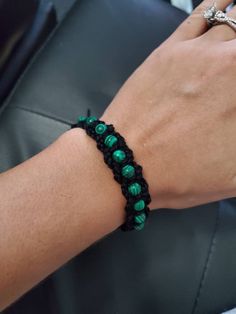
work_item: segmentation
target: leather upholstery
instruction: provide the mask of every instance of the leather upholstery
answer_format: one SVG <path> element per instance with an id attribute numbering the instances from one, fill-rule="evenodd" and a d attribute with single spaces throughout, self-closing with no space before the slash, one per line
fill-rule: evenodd
<path id="1" fill-rule="evenodd" d="M 234 306 L 236 291 L 236 213 L 234 200 L 228 200 L 181 211 L 161 210 L 151 213 L 149 221 L 145 229 L 139 233 L 123 233 L 119 230 L 95 244 L 58 271 L 5 312 L 9 314 L 19 313 L 102 314 L 157 314 L 201 314 L 218 313 Z M 19 163 L 40 151 L 66 130 L 79 114 L 84 114 L 89 106 L 94 115 L 100 116 L 122 84 L 132 72 L 146 57 L 158 45 L 168 36 L 187 15 L 160 0 L 85 0 L 77 3 L 55 33 L 53 37 L 31 65 L 12 94 L 0 117 L 0 166 L 3 171 Z M 33 307 L 32 302 L 38 305 L 41 297 L 45 295 L 45 306 L 38 310 L 37 306 Z"/>
<path id="2" fill-rule="evenodd" d="M 0 30 L 0 56 L 0 106 L 11 90 L 16 82 L 17 79 L 24 69 L 34 54 L 44 42 L 56 25 L 57 22 L 55 10 L 51 2 L 45 3 L 43 0 L 39 1 L 27 0 L 22 7 L 22 1 L 14 0 L 7 1 L 6 9 L 2 11 L 0 6 L 0 27 L 3 26 Z M 36 10 L 32 12 L 32 3 L 36 8 Z M 4 18 L 1 22 L 1 15 L 5 14 Z M 13 26 L 9 27 L 12 22 Z M 21 10 L 17 10 L 19 6 Z"/>
<path id="3" fill-rule="evenodd" d="M 26 32 L 29 28 L 36 13 L 39 1 L 35 0 L 24 0 L 24 6 L 21 0 L 0 0 L 0 73 L 1 75 L 1 70 L 6 61 L 9 57 L 14 49 L 16 45 Z"/>

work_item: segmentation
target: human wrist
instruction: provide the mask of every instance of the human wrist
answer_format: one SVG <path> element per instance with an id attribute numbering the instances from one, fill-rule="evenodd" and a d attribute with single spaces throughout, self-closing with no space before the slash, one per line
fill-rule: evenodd
<path id="1" fill-rule="evenodd" d="M 132 123 L 127 123 L 126 119 L 120 120 L 118 114 L 116 118 L 114 115 L 115 114 L 109 115 L 105 112 L 101 119 L 108 124 L 113 124 L 117 132 L 118 132 L 124 137 L 126 141 L 128 146 L 132 149 L 134 156 L 135 161 L 142 166 L 143 170 L 143 175 L 149 186 L 149 190 L 152 200 L 149 207 L 152 210 L 160 208 L 168 208 L 169 200 L 166 196 L 167 191 L 169 186 L 167 172 L 165 166 L 164 160 L 161 159 L 161 146 L 159 153 L 155 153 L 156 148 L 151 147 L 151 143 L 148 139 L 148 135 L 145 129 L 145 125 L 140 125 L 139 129 L 132 127 Z"/>
<path id="2" fill-rule="evenodd" d="M 84 130 L 78 129 L 71 129 L 62 135 L 61 139 L 63 147 L 68 147 L 69 156 L 68 160 L 73 171 L 72 177 L 73 176 L 77 177 L 74 182 L 78 187 L 78 193 L 79 195 L 81 186 L 84 201 L 86 204 L 87 211 L 92 212 L 91 219 L 93 226 L 97 231 L 99 237 L 111 232 L 120 226 L 125 221 L 125 213 L 124 208 L 125 204 L 125 200 L 121 192 L 119 184 L 114 180 L 111 170 L 105 165 L 102 154 L 98 150 L 94 141 L 88 136 Z"/>

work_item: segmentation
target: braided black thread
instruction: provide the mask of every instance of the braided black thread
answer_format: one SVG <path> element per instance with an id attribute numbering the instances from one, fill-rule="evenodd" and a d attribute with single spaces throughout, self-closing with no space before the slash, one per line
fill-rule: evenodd
<path id="1" fill-rule="evenodd" d="M 71 128 L 79 127 L 85 130 L 87 134 L 95 140 L 97 144 L 97 148 L 102 152 L 104 157 L 104 161 L 113 172 L 114 178 L 121 186 L 122 195 L 123 194 L 127 201 L 125 208 L 126 214 L 126 222 L 120 228 L 125 231 L 133 230 L 137 224 L 135 223 L 134 219 L 135 215 L 140 215 L 144 212 L 147 218 L 150 211 L 148 205 L 152 201 L 148 189 L 148 184 L 143 177 L 142 171 L 142 167 L 135 162 L 132 150 L 128 147 L 126 143 L 124 138 L 117 132 L 115 130 L 113 125 L 109 125 L 99 119 L 87 124 L 85 120 L 72 125 Z M 135 175 L 131 178 L 127 178 L 122 175 L 121 171 L 124 165 L 128 164 L 133 166 L 135 170 Z M 124 150 L 126 156 L 124 160 L 119 163 L 113 160 L 112 156 L 113 152 L 118 149 Z M 129 193 L 128 186 L 135 182 L 139 183 L 141 187 L 141 193 L 135 196 Z M 104 142 L 104 139 L 109 135 L 117 136 L 115 137 L 119 140 L 111 147 L 107 147 Z M 134 203 L 142 199 L 145 203 L 144 209 L 137 212 L 134 208 Z M 95 129 L 98 124 L 105 124 L 107 127 L 106 131 L 102 134 L 97 134 Z M 89 110 L 87 116 L 90 117 L 90 112 Z"/>

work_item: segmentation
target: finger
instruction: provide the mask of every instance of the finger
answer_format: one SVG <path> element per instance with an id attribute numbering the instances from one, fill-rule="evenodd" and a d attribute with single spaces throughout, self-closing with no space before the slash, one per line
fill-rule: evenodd
<path id="1" fill-rule="evenodd" d="M 222 10 L 226 9 L 226 7 L 233 1 L 231 0 L 220 0 L 216 1 L 208 0 L 204 0 L 192 13 L 177 29 L 173 36 L 175 38 L 178 40 L 186 40 L 195 38 L 202 35 L 204 33 L 208 30 L 207 20 L 203 17 L 203 12 L 208 8 L 215 4 L 216 4 L 217 9 Z"/>
<path id="2" fill-rule="evenodd" d="M 204 36 L 205 36 L 208 38 L 221 41 L 226 41 L 231 40 L 236 38 L 236 33 L 234 29 L 233 29 L 228 25 L 224 24 L 220 24 L 213 27 L 207 32 L 206 32 Z M 233 7 L 227 14 L 229 17 L 236 18 L 236 7 Z"/>

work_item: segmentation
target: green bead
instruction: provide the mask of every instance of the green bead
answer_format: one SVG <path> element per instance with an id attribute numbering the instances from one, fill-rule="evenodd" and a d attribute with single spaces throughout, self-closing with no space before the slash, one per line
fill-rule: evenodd
<path id="1" fill-rule="evenodd" d="M 130 178 L 134 176 L 135 172 L 135 171 L 134 167 L 130 165 L 127 165 L 123 167 L 122 170 L 122 175 L 127 178 Z"/>
<path id="2" fill-rule="evenodd" d="M 107 147 L 111 148 L 117 141 L 118 140 L 117 137 L 116 137 L 112 135 L 109 135 L 106 137 L 104 142 Z"/>
<path id="3" fill-rule="evenodd" d="M 117 151 L 114 151 L 112 156 L 115 161 L 119 163 L 123 161 L 125 159 L 126 155 L 124 151 L 120 150 L 115 150 Z"/>
<path id="4" fill-rule="evenodd" d="M 78 122 L 82 122 L 86 121 L 87 118 L 84 116 L 79 116 L 78 118 Z"/>
<path id="5" fill-rule="evenodd" d="M 145 225 L 146 224 L 142 223 L 134 226 L 135 230 L 139 231 L 143 229 Z"/>
<path id="6" fill-rule="evenodd" d="M 137 211 L 140 211 L 144 209 L 145 207 L 145 202 L 142 200 L 137 201 L 134 205 L 134 209 Z"/>
<path id="7" fill-rule="evenodd" d="M 139 183 L 134 183 L 132 184 L 128 187 L 128 189 L 129 193 L 134 196 L 136 196 L 136 195 L 140 194 L 141 190 L 141 187 Z"/>
<path id="8" fill-rule="evenodd" d="M 93 122 L 97 120 L 97 118 L 93 116 L 91 116 L 87 118 L 86 121 L 87 124 L 91 124 Z"/>
<path id="9" fill-rule="evenodd" d="M 101 123 L 97 125 L 95 129 L 95 132 L 98 134 L 102 134 L 106 131 L 107 127 L 105 124 Z"/>
<path id="10" fill-rule="evenodd" d="M 145 222 L 146 218 L 146 217 L 145 213 L 142 213 L 142 214 L 135 216 L 134 219 L 137 224 L 141 224 Z"/>

